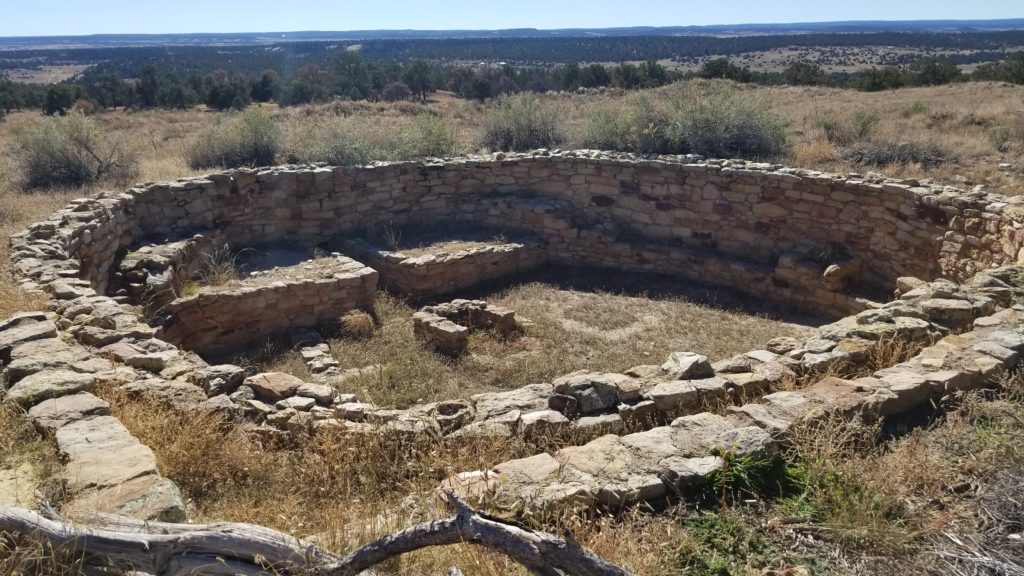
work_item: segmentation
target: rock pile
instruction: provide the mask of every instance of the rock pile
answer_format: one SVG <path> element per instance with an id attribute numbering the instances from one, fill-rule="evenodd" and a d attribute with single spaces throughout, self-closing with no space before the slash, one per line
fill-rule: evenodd
<path id="1" fill-rule="evenodd" d="M 489 305 L 485 301 L 457 299 L 448 303 L 424 307 L 413 315 L 414 334 L 438 352 L 455 357 L 461 356 L 468 345 L 470 330 L 488 330 L 505 335 L 512 333 L 517 329 L 514 311 Z"/>

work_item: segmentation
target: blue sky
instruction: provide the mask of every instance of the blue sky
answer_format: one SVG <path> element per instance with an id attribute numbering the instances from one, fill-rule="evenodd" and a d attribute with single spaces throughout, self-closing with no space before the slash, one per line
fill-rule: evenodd
<path id="1" fill-rule="evenodd" d="M 389 0 L 385 1 L 277 0 L 74 0 L 7 0 L 0 10 L 0 36 L 62 35 L 104 33 L 232 32 L 308 30 L 506 28 L 530 27 L 535 28 L 595 27 L 646 25 L 684 25 L 852 20 L 963 19 L 1024 18 L 1024 3 L 1020 0 L 690 0 L 549 0 L 473 1 Z"/>

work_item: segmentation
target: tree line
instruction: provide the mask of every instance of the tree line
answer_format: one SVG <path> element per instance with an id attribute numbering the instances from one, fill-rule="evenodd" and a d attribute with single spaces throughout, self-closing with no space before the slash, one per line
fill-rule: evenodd
<path id="1" fill-rule="evenodd" d="M 672 71 L 653 59 L 637 64 L 625 63 L 614 65 L 569 63 L 555 66 L 465 65 L 437 64 L 419 58 L 403 64 L 396 61 L 383 63 L 364 57 L 353 51 L 342 51 L 324 65 L 306 64 L 293 71 L 266 69 L 254 75 L 218 69 L 205 74 L 193 69 L 183 73 L 162 70 L 155 64 L 147 64 L 137 78 L 124 78 L 112 72 L 46 87 L 18 84 L 0 78 L 0 114 L 24 107 L 41 109 L 48 114 L 63 114 L 75 106 L 86 109 L 123 107 L 187 109 L 202 104 L 214 110 L 242 109 L 254 102 L 274 102 L 286 106 L 341 99 L 356 100 L 425 100 L 434 90 L 447 90 L 467 99 L 484 100 L 504 94 L 521 92 L 574 91 L 584 88 L 618 88 L 628 90 L 659 87 L 689 77 L 722 78 L 744 83 L 835 86 L 866 91 L 890 90 L 908 86 L 938 85 L 967 80 L 992 80 L 1024 84 L 1024 53 L 1016 53 L 1003 60 L 982 65 L 970 74 L 963 73 L 952 59 L 926 56 L 899 67 L 876 67 L 855 73 L 829 73 L 815 64 L 796 62 L 780 72 L 759 72 L 737 65 L 725 57 L 708 60 L 695 72 Z"/>
<path id="2" fill-rule="evenodd" d="M 484 100 L 504 94 L 528 91 L 576 90 L 580 88 L 613 87 L 632 89 L 658 87 L 679 79 L 681 75 L 652 60 L 636 65 L 626 63 L 612 66 L 572 64 L 554 67 L 476 66 L 439 65 L 418 59 L 402 65 L 396 62 L 384 64 L 362 57 L 357 52 L 346 51 L 337 55 L 326 65 L 306 64 L 286 76 L 274 69 L 267 69 L 254 76 L 218 69 L 206 74 L 191 70 L 184 74 L 162 71 L 154 64 L 145 65 L 138 78 L 122 78 L 113 73 L 47 87 L 42 96 L 23 100 L 20 104 L 41 108 L 48 114 L 63 114 L 75 106 L 91 108 L 189 108 L 201 104 L 213 109 L 242 109 L 254 102 L 275 102 L 284 106 L 341 99 L 354 100 L 423 100 L 439 89 L 449 90 L 467 99 Z"/>

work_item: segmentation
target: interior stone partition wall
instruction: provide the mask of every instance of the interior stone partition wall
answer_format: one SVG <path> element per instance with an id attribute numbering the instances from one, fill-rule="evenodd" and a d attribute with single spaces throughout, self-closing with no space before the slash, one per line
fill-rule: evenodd
<path id="1" fill-rule="evenodd" d="M 353 238 L 344 242 L 343 251 L 379 272 L 382 286 L 390 290 L 413 296 L 436 296 L 466 289 L 485 282 L 524 273 L 545 263 L 547 259 L 543 246 L 531 239 L 452 251 L 441 254 L 428 254 L 410 256 L 399 251 L 389 251 L 359 238 Z"/>
<path id="2" fill-rule="evenodd" d="M 228 286 L 203 290 L 192 296 L 176 299 L 163 307 L 160 314 L 167 318 L 157 332 L 157 337 L 187 349 L 209 356 L 228 355 L 246 345 L 287 330 L 313 326 L 339 318 L 343 313 L 354 309 L 371 310 L 375 300 L 378 278 L 376 271 L 345 257 L 342 269 L 326 278 L 312 278 L 264 283 L 239 282 Z"/>
<path id="3" fill-rule="evenodd" d="M 280 167 L 256 170 L 234 170 L 199 178 L 148 184 L 78 202 L 27 232 L 35 237 L 58 234 L 72 259 L 65 264 L 103 293 L 119 252 L 144 237 L 184 238 L 199 230 L 217 229 L 233 247 L 282 242 L 313 245 L 331 237 L 358 232 L 378 223 L 420 223 L 461 218 L 476 224 L 520 229 L 540 238 L 551 262 L 651 271 L 732 287 L 760 297 L 835 316 L 857 312 L 864 304 L 852 296 L 869 290 L 890 290 L 898 276 L 943 277 L 963 281 L 981 269 L 1016 261 L 1024 240 L 1020 202 L 1000 195 L 924 185 L 916 181 L 844 176 L 763 164 L 672 156 L 647 159 L 619 153 L 538 151 L 528 154 L 482 156 L 424 163 L 410 162 L 358 167 Z M 852 261 L 840 263 L 852 289 L 838 289 L 833 281 L 791 283 L 792 273 L 776 274 L 780 261 L 791 266 L 800 254 L 838 244 L 846 248 Z M 25 276 L 32 277 L 33 254 L 21 254 L 16 263 Z M 23 241 L 13 238 L 15 253 Z"/>

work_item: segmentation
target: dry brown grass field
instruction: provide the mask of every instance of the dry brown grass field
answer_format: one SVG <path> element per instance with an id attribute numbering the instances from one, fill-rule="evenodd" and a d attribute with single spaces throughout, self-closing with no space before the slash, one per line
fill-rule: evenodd
<path id="1" fill-rule="evenodd" d="M 776 489 L 727 500 L 661 509 L 609 510 L 586 517 L 526 518 L 527 522 L 552 530 L 570 528 L 583 544 L 640 576 L 699 575 L 996 574 L 1003 554 L 1021 554 L 1004 534 L 1019 533 L 1024 511 L 1019 502 L 1024 462 L 1024 387 L 1020 375 L 1006 378 L 1002 394 L 942 406 L 910 430 L 865 429 L 854 433 L 833 425 L 797 433 L 789 460 L 794 464 L 778 472 Z M 484 334 L 472 339 L 468 357 L 457 363 L 426 352 L 411 338 L 409 302 L 383 294 L 378 302 L 376 331 L 368 339 L 336 338 L 330 345 L 344 368 L 383 364 L 384 370 L 351 381 L 348 391 L 382 405 L 398 406 L 543 381 L 575 369 L 623 370 L 645 358 L 655 365 L 673 350 L 695 350 L 717 359 L 757 347 L 776 335 L 804 335 L 813 321 L 753 307 L 725 291 L 665 286 L 665 280 L 643 278 L 647 289 L 602 278 L 577 280 L 541 275 L 528 282 L 493 288 L 480 294 L 532 321 L 526 332 L 507 340 Z M 341 551 L 440 514 L 433 489 L 451 472 L 478 469 L 574 441 L 567 437 L 465 443 L 441 439 L 321 434 L 284 446 L 263 446 L 236 424 L 210 416 L 199 418 L 125 396 L 111 385 L 102 390 L 126 426 L 156 453 L 161 470 L 181 487 L 194 521 L 227 520 L 265 524 Z M 874 94 L 820 88 L 742 87 L 788 119 L 789 153 L 772 160 L 801 167 L 844 172 L 873 171 L 970 187 L 979 184 L 1012 196 L 1024 192 L 1024 87 L 972 83 Z M 409 131 L 420 114 L 428 111 L 452 123 L 458 151 L 476 152 L 487 106 L 439 94 L 428 104 L 343 103 L 267 111 L 278 119 L 289 147 L 318 125 L 337 121 L 369 142 Z M 11 162 L 16 135 L 41 118 L 37 113 L 20 112 L 0 122 L 0 317 L 46 304 L 12 285 L 7 238 L 72 199 L 116 186 L 105 184 L 80 189 L 30 193 L 19 190 Z M 140 157 L 140 180 L 170 179 L 193 174 L 184 157 L 197 135 L 225 115 L 195 111 L 100 112 L 93 117 L 106 132 L 126 139 Z M 879 116 L 872 130 L 857 139 L 928 142 L 950 150 L 956 159 L 936 166 L 905 165 L 865 167 L 843 158 L 844 143 L 829 141 L 822 118 L 845 122 L 861 113 Z M 503 557 L 468 545 L 416 552 L 379 568 L 382 575 L 438 575 L 455 565 L 468 575 L 526 574 Z M 0 469 L 32 464 L 41 480 L 51 479 L 58 466 L 51 445 L 37 436 L 14 408 L 0 410 Z M 55 563 L 30 545 L 13 552 L 0 537 L 0 574 L 74 574 L 73 565 Z M 561 109 L 570 148 L 591 105 L 617 104 L 611 96 L 546 97 Z M 304 369 L 293 352 L 250 355 L 252 365 L 301 373 Z M 44 493 L 58 504 L 61 491 L 50 482 Z"/>

